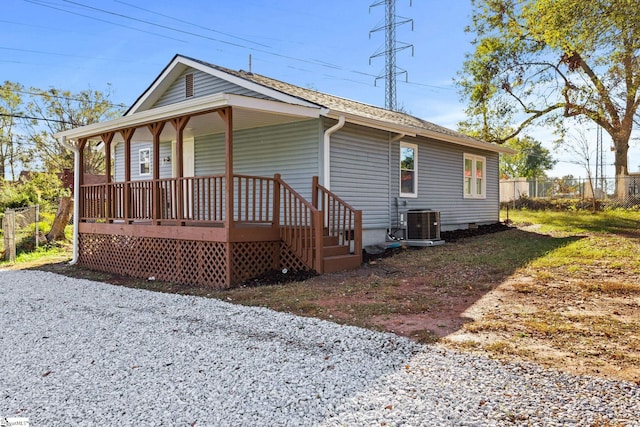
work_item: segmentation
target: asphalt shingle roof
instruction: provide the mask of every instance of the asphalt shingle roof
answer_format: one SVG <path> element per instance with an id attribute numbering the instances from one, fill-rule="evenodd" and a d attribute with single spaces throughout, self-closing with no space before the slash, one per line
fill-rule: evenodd
<path id="1" fill-rule="evenodd" d="M 405 113 L 388 110 L 383 108 L 340 97 L 298 86 L 262 75 L 241 70 L 239 71 L 233 70 L 193 58 L 188 58 L 204 65 L 260 85 L 320 106 L 337 112 L 341 112 L 370 119 L 374 119 L 394 125 L 408 126 L 416 129 L 417 133 L 421 130 L 434 132 L 475 143 L 484 142 L 447 128 L 435 124 Z"/>

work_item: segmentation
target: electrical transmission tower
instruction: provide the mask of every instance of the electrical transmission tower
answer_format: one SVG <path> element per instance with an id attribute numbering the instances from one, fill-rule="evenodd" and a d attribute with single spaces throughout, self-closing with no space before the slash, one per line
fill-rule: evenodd
<path id="1" fill-rule="evenodd" d="M 390 110 L 397 111 L 396 80 L 399 75 L 404 74 L 408 82 L 408 74 L 406 70 L 400 69 L 396 66 L 396 53 L 403 50 L 411 48 L 413 57 L 413 45 L 396 41 L 396 28 L 401 25 L 411 23 L 413 31 L 413 19 L 398 17 L 395 13 L 395 6 L 396 0 L 379 0 L 370 5 L 370 9 L 380 5 L 385 5 L 386 12 L 384 24 L 380 25 L 369 32 L 369 38 L 372 33 L 385 30 L 385 46 L 369 57 L 369 63 L 371 66 L 371 59 L 385 55 L 385 71 L 384 75 L 376 77 L 374 85 L 380 79 L 385 79 L 385 107 Z M 397 46 L 398 42 L 402 46 Z"/>

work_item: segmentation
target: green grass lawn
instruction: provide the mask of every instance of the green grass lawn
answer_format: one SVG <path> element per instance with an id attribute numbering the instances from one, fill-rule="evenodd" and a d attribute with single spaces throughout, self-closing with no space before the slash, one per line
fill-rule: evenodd
<path id="1" fill-rule="evenodd" d="M 70 225 L 65 228 L 66 241 L 41 245 L 35 250 L 28 251 L 18 247 L 15 263 L 11 263 L 2 257 L 0 260 L 0 269 L 23 269 L 70 260 L 72 256 L 72 245 L 73 227 Z M 49 232 L 50 224 L 43 221 L 40 224 L 40 230 L 44 233 Z M 0 232 L 0 254 L 5 254 L 4 241 Z"/>
<path id="2" fill-rule="evenodd" d="M 593 213 L 582 211 L 567 212 L 525 211 L 509 211 L 509 218 L 515 225 L 536 224 L 540 233 L 547 233 L 555 237 L 564 236 L 575 236 L 575 241 L 547 253 L 533 262 L 532 266 L 551 268 L 566 267 L 567 271 L 576 273 L 587 268 L 605 264 L 610 268 L 623 268 L 632 274 L 640 274 L 640 255 L 638 251 L 638 239 L 640 239 L 640 212 L 618 210 Z M 502 217 L 506 217 L 506 212 L 502 211 Z"/>
<path id="3" fill-rule="evenodd" d="M 640 211 L 628 210 L 615 210 L 593 213 L 589 211 L 572 211 L 560 212 L 554 211 L 504 210 L 500 212 L 502 219 L 508 218 L 516 224 L 531 223 L 540 225 L 541 232 L 563 232 L 571 234 L 577 234 L 586 232 L 615 234 L 640 233 Z"/>

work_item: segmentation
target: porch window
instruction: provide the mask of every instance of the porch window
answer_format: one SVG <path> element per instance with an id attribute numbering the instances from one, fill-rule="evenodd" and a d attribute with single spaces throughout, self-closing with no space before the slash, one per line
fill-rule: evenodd
<path id="1" fill-rule="evenodd" d="M 150 168 L 150 148 L 139 149 L 139 173 L 142 177 L 142 175 L 150 175 L 151 171 Z"/>
<path id="2" fill-rule="evenodd" d="M 464 198 L 486 198 L 486 183 L 485 179 L 486 175 L 486 157 L 478 156 L 468 154 L 464 154 L 464 175 L 463 179 L 464 193 Z"/>
<path id="3" fill-rule="evenodd" d="M 418 179 L 417 174 L 417 145 L 401 142 L 400 147 L 400 197 L 418 197 L 417 182 Z"/>

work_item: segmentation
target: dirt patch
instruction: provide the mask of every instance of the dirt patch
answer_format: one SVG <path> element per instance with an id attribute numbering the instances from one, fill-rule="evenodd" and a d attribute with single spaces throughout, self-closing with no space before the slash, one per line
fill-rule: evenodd
<path id="1" fill-rule="evenodd" d="M 611 284 L 613 288 L 627 290 L 608 292 L 585 286 L 585 282 L 577 279 L 556 280 L 543 283 L 531 277 L 517 275 L 503 283 L 463 313 L 472 321 L 441 341 L 441 345 L 482 353 L 501 360 L 523 360 L 576 373 L 620 379 L 640 383 L 640 326 L 638 316 L 640 305 L 640 285 L 619 286 L 619 279 L 628 280 L 629 276 L 620 272 L 620 278 L 609 278 L 607 282 L 600 282 L 601 285 Z"/>

